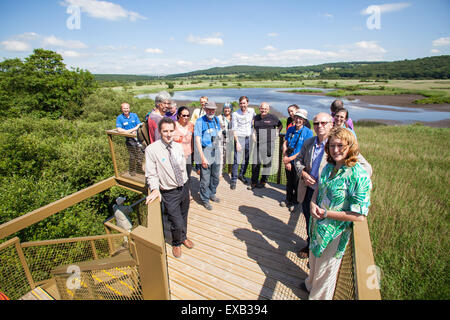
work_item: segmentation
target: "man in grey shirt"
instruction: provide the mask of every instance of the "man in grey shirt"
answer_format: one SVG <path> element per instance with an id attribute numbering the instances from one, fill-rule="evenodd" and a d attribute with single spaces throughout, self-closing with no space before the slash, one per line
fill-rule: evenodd
<path id="1" fill-rule="evenodd" d="M 189 206 L 190 202 L 188 180 L 186 169 L 186 160 L 181 144 L 172 141 L 175 128 L 175 123 L 171 118 L 163 117 L 158 124 L 158 129 L 161 135 L 161 139 L 156 141 L 148 146 L 145 151 L 145 174 L 149 188 L 149 194 L 146 200 L 147 204 L 158 198 L 163 202 L 165 208 L 164 213 L 168 215 L 168 219 L 171 225 L 170 229 L 172 234 L 172 251 L 175 258 L 181 257 L 181 243 L 191 250 L 195 244 L 187 238 L 187 225 Z"/>

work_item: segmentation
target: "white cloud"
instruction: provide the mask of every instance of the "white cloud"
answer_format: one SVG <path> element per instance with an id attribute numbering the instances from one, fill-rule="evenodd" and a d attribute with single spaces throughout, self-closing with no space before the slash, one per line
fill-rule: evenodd
<path id="1" fill-rule="evenodd" d="M 280 34 L 273 32 L 269 33 L 268 32 L 267 36 L 272 37 L 276 37 Z"/>
<path id="2" fill-rule="evenodd" d="M 22 34 L 17 36 L 17 38 L 26 41 L 30 41 L 38 39 L 41 36 L 34 32 L 26 32 Z"/>
<path id="3" fill-rule="evenodd" d="M 157 48 L 149 48 L 145 50 L 145 52 L 150 53 L 162 54 L 164 52 L 161 49 Z"/>
<path id="4" fill-rule="evenodd" d="M 437 39 L 432 42 L 432 44 L 434 47 L 443 46 L 449 46 L 450 44 L 450 37 L 440 37 L 442 38 Z"/>
<path id="5" fill-rule="evenodd" d="M 377 44 L 377 42 L 373 41 L 363 41 L 355 43 L 355 46 L 358 48 L 369 51 L 373 53 L 386 53 L 386 50 Z"/>
<path id="6" fill-rule="evenodd" d="M 263 50 L 268 51 L 276 51 L 278 50 L 274 47 L 270 45 L 269 45 L 265 47 L 264 46 Z"/>
<path id="7" fill-rule="evenodd" d="M 431 48 L 430 53 L 438 54 L 442 52 L 441 51 L 437 49 L 432 49 Z"/>
<path id="8" fill-rule="evenodd" d="M 68 48 L 73 49 L 83 49 L 88 47 L 88 46 L 80 41 L 76 40 L 63 40 L 56 37 L 52 35 L 53 36 L 46 37 L 44 38 L 43 43 L 44 46 L 52 46 Z"/>
<path id="9" fill-rule="evenodd" d="M 326 14 L 322 14 L 322 16 L 328 19 L 332 19 L 334 16 L 333 15 L 329 13 L 324 13 Z"/>
<path id="10" fill-rule="evenodd" d="M 398 11 L 402 10 L 410 6 L 412 4 L 405 2 L 401 2 L 403 3 L 396 3 L 377 5 L 372 5 L 368 7 L 362 11 L 361 12 L 362 15 L 366 15 L 373 14 L 372 8 L 374 7 L 378 7 L 380 9 L 380 13 L 384 13 Z"/>
<path id="11" fill-rule="evenodd" d="M 77 58 L 81 57 L 81 54 L 75 51 L 69 50 L 65 50 L 67 51 L 57 52 L 59 53 L 65 58 Z"/>
<path id="12" fill-rule="evenodd" d="M 82 13 L 83 12 L 87 13 L 90 17 L 115 21 L 126 19 L 128 19 L 133 22 L 139 19 L 147 19 L 147 18 L 135 12 L 126 10 L 121 5 L 115 4 L 111 2 L 94 0 L 65 0 L 61 5 L 68 6 L 76 6 L 80 8 Z"/>
<path id="13" fill-rule="evenodd" d="M 22 41 L 14 40 L 7 40 L 0 43 L 2 45 L 4 50 L 9 51 L 28 51 L 32 48 L 31 47 L 28 43 Z"/>
<path id="14" fill-rule="evenodd" d="M 143 55 L 138 51 L 132 52 L 128 49 L 126 55 L 117 50 L 109 50 L 96 54 L 88 54 L 81 53 L 77 60 L 76 66 L 90 71 L 94 73 L 125 73 L 158 75 L 180 73 L 216 67 L 238 65 L 283 66 L 303 66 L 331 62 L 366 61 L 384 61 L 387 50 L 383 48 L 381 42 L 362 40 L 358 42 L 343 44 L 331 44 L 325 48 L 294 48 L 287 50 L 260 50 L 256 53 L 243 51 L 228 57 L 211 55 L 200 58 L 172 57 L 168 54 L 151 54 Z M 71 53 L 66 53 L 67 58 Z"/>
<path id="15" fill-rule="evenodd" d="M 218 37 L 214 37 L 204 38 L 196 37 L 191 34 L 190 34 L 186 40 L 191 43 L 193 43 L 203 45 L 210 45 L 221 46 L 224 44 L 222 39 Z"/>

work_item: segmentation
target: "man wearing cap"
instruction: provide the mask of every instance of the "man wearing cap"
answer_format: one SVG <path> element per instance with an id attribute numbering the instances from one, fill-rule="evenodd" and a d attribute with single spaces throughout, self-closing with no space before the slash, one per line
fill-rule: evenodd
<path id="1" fill-rule="evenodd" d="M 209 200 L 215 202 L 221 201 L 216 196 L 216 190 L 219 183 L 220 171 L 220 159 L 221 159 L 219 142 L 220 142 L 219 136 L 221 133 L 221 128 L 218 117 L 214 115 L 217 107 L 214 101 L 208 101 L 205 105 L 204 109 L 206 114 L 198 119 L 195 124 L 194 133 L 196 149 L 195 158 L 195 162 L 201 164 L 200 181 L 200 188 L 199 193 L 203 206 L 209 210 L 213 210 Z"/>
<path id="2" fill-rule="evenodd" d="M 289 211 L 293 211 L 295 205 L 298 204 L 297 195 L 298 177 L 294 168 L 294 161 L 300 151 L 304 141 L 313 136 L 313 132 L 308 127 L 304 126 L 304 122 L 307 121 L 307 111 L 304 109 L 299 109 L 294 115 L 294 120 L 295 126 L 290 127 L 287 131 L 286 134 L 282 149 L 283 153 L 283 161 L 285 165 L 286 179 L 287 179 L 286 188 L 286 200 L 279 203 L 283 207 L 288 207 Z"/>
<path id="3" fill-rule="evenodd" d="M 157 199 L 163 202 L 164 208 L 164 214 L 168 215 L 172 237 L 172 251 L 175 258 L 181 257 L 181 246 L 182 244 L 189 249 L 193 248 L 194 244 L 191 240 L 187 238 L 187 225 L 189 206 L 190 202 L 189 191 L 188 178 L 186 170 L 186 159 L 184 155 L 183 147 L 179 143 L 173 142 L 173 136 L 175 129 L 175 123 L 171 118 L 163 117 L 158 124 L 158 129 L 162 138 L 147 146 L 145 150 L 145 174 L 149 188 L 148 195 L 146 199 L 147 204 Z"/>

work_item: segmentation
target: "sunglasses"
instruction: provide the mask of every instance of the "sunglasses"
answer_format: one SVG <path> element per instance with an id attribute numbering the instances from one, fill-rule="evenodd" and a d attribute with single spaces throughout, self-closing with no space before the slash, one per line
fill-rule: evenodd
<path id="1" fill-rule="evenodd" d="M 313 122 L 314 127 L 315 126 L 319 126 L 320 125 L 324 126 L 329 123 L 331 123 L 329 121 L 326 121 L 322 122 Z"/>
<path id="2" fill-rule="evenodd" d="M 179 116 L 186 118 L 190 117 L 190 115 L 188 114 L 182 114 Z"/>

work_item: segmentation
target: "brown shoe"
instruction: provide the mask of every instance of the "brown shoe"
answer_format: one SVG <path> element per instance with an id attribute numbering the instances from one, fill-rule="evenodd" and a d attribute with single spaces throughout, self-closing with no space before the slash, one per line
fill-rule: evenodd
<path id="1" fill-rule="evenodd" d="M 310 258 L 309 257 L 309 250 L 308 246 L 306 246 L 300 250 L 297 254 L 298 257 L 302 259 Z"/>
<path id="2" fill-rule="evenodd" d="M 176 246 L 172 247 L 173 256 L 176 258 L 180 258 L 182 254 L 181 247 L 182 246 Z"/>
<path id="3" fill-rule="evenodd" d="M 185 245 L 188 249 L 192 249 L 194 247 L 194 243 L 191 240 L 187 239 L 183 241 L 183 245 Z"/>

